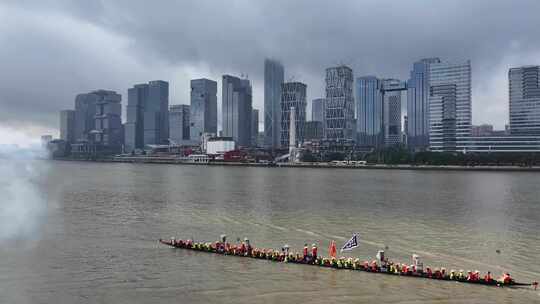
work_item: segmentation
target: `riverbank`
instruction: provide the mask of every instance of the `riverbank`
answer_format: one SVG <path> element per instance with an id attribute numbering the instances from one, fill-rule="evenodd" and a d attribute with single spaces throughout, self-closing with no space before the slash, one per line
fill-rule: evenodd
<path id="1" fill-rule="evenodd" d="M 280 168 L 306 168 L 329 169 L 363 169 L 386 170 L 415 170 L 438 171 L 499 171 L 522 172 L 540 172 L 540 167 L 501 166 L 463 166 L 447 165 L 443 166 L 427 165 L 397 165 L 377 164 L 355 165 L 338 165 L 331 163 L 324 162 L 304 163 L 279 163 L 275 164 L 259 163 L 223 162 L 224 161 L 198 162 L 192 162 L 174 158 L 154 157 L 117 157 L 109 159 L 103 159 L 91 160 L 64 158 L 58 158 L 54 160 L 67 161 L 81 161 L 100 162 L 144 164 L 163 164 L 186 165 L 213 166 L 251 167 Z"/>

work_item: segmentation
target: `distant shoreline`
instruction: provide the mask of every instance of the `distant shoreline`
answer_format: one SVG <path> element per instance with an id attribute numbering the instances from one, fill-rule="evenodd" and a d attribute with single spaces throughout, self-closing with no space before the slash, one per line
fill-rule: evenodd
<path id="1" fill-rule="evenodd" d="M 258 163 L 222 162 L 196 163 L 183 161 L 171 158 L 150 158 L 144 159 L 138 156 L 137 158 L 113 159 L 101 159 L 93 160 L 66 158 L 56 158 L 53 160 L 64 161 L 103 162 L 112 163 L 152 164 L 196 165 L 203 166 L 220 166 L 243 167 L 281 168 L 299 168 L 332 169 L 347 169 L 352 170 L 356 169 L 379 170 L 403 170 L 438 171 L 480 171 L 503 172 L 540 172 L 540 167 L 500 166 L 469 166 L 447 165 L 442 166 L 430 165 L 400 165 L 372 164 L 351 166 L 345 165 L 336 165 L 328 163 L 279 163 L 274 165 Z"/>

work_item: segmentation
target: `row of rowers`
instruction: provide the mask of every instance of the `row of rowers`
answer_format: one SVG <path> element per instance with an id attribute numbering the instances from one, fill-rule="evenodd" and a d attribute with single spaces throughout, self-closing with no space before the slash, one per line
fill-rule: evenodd
<path id="1" fill-rule="evenodd" d="M 385 255 L 383 250 L 378 251 L 376 259 L 371 261 L 343 257 L 339 258 L 335 257 L 322 257 L 318 255 L 318 247 L 313 243 L 310 249 L 305 243 L 302 253 L 296 252 L 291 252 L 288 245 L 284 245 L 281 250 L 253 248 L 246 237 L 243 242 L 236 244 L 232 244 L 226 241 L 226 235 L 221 235 L 221 241 L 212 243 L 194 243 L 192 240 L 182 241 L 171 240 L 175 246 L 224 254 L 242 256 L 264 259 L 282 262 L 310 264 L 341 269 L 345 269 L 362 270 L 372 272 L 381 272 L 405 275 L 422 276 L 430 278 L 452 280 L 478 282 L 476 281 L 494 282 L 491 272 L 487 272 L 482 278 L 479 271 L 450 270 L 449 272 L 444 268 L 436 268 L 424 267 L 419 256 L 413 253 L 411 265 L 396 263 L 389 260 Z M 498 281 L 505 284 L 510 284 L 513 280 L 508 273 L 504 273 Z"/>

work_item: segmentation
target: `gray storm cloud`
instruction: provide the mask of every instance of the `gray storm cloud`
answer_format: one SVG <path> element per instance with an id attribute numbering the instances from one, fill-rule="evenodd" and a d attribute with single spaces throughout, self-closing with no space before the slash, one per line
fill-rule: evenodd
<path id="1" fill-rule="evenodd" d="M 320 96 L 324 93 L 324 68 L 340 63 L 348 64 L 354 69 L 355 77 L 369 74 L 406 79 L 413 61 L 423 57 L 437 56 L 446 59 L 471 59 L 473 67 L 473 123 L 488 122 L 501 129 L 507 121 L 507 69 L 512 66 L 540 63 L 540 29 L 537 14 L 540 9 L 540 2 L 533 0 L 503 1 L 492 0 L 458 1 L 284 1 L 178 1 L 174 2 L 122 1 L 22 1 L 0 2 L 0 67 L 0 121 L 9 124 L 25 122 L 52 128 L 58 128 L 58 110 L 72 107 L 75 94 L 98 88 L 115 89 L 125 97 L 127 88 L 135 83 L 162 78 L 171 82 L 171 103 L 189 103 L 189 80 L 193 77 L 208 77 L 220 80 L 223 73 L 248 74 L 254 85 L 254 103 L 257 108 L 262 108 L 262 64 L 265 57 L 279 58 L 286 66 L 286 78 L 293 77 L 308 84 L 308 99 Z"/>

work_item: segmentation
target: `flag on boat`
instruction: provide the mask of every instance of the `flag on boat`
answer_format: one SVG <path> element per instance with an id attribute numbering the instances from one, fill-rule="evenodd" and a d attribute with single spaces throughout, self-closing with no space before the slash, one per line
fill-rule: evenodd
<path id="1" fill-rule="evenodd" d="M 357 236 L 358 235 L 354 234 L 351 239 L 346 242 L 342 247 L 341 250 L 341 252 L 351 250 L 357 247 L 358 247 L 358 243 Z"/>
<path id="2" fill-rule="evenodd" d="M 331 241 L 331 242 L 328 250 L 329 254 L 330 257 L 334 257 L 335 259 L 337 252 L 336 245 L 334 240 Z"/>

